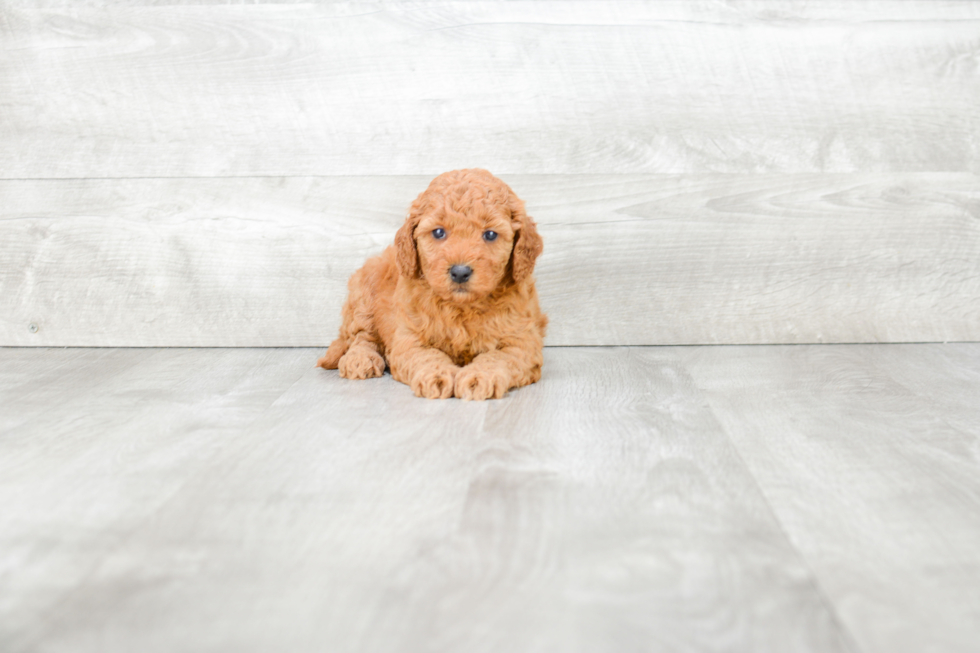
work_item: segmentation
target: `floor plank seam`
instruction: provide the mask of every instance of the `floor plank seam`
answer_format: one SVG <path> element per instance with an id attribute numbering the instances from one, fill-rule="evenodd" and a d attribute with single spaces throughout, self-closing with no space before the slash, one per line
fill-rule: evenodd
<path id="1" fill-rule="evenodd" d="M 723 425 L 721 420 L 716 417 L 716 421 L 749 478 L 751 478 L 771 517 L 784 539 L 792 548 L 800 565 L 806 570 L 809 584 L 813 592 L 817 595 L 830 615 L 841 636 L 843 646 L 852 653 L 865 653 L 863 649 L 859 646 L 854 635 L 844 623 L 834 603 L 819 581 L 819 577 L 801 549 L 791 536 L 756 476 L 746 462 L 743 453 L 728 431 Z M 708 402 L 713 414 L 715 409 L 709 397 Z"/>

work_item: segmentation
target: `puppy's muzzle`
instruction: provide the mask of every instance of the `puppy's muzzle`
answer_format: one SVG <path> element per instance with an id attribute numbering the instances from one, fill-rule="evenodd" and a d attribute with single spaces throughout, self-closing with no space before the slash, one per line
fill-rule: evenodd
<path id="1" fill-rule="evenodd" d="M 449 271 L 452 281 L 458 284 L 466 283 L 471 277 L 473 271 L 471 267 L 464 265 L 453 265 Z"/>

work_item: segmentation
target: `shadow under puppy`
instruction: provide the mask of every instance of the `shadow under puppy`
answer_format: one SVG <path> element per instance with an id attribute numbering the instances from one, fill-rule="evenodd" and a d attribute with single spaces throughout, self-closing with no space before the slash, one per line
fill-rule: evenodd
<path id="1" fill-rule="evenodd" d="M 417 396 L 429 398 L 458 398 L 478 400 L 502 397 L 509 389 L 537 382 L 541 374 L 543 340 L 548 319 L 540 309 L 532 271 L 543 246 L 532 219 L 526 215 L 523 203 L 504 182 L 483 169 L 449 171 L 435 178 L 413 203 L 405 222 L 396 234 L 394 245 L 369 260 L 348 281 L 349 294 L 343 308 L 340 334 L 317 364 L 326 369 L 337 369 L 344 378 L 361 379 L 381 376 L 387 365 L 394 379 L 409 385 Z"/>

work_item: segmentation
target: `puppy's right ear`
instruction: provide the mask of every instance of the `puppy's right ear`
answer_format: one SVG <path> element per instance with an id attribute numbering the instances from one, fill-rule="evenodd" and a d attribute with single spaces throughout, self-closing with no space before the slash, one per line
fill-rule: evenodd
<path id="1" fill-rule="evenodd" d="M 399 271 L 403 276 L 416 279 L 421 277 L 421 272 L 414 232 L 420 221 L 422 212 L 422 197 L 420 196 L 413 203 L 404 224 L 400 227 L 395 236 L 396 260 Z"/>

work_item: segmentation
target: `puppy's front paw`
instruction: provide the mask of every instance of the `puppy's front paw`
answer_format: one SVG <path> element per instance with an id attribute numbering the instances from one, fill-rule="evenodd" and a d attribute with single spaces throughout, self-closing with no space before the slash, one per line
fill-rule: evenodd
<path id="1" fill-rule="evenodd" d="M 412 379 L 411 387 L 416 396 L 431 399 L 443 399 L 453 397 L 454 379 L 459 368 L 444 366 L 431 366 L 419 370 Z"/>
<path id="2" fill-rule="evenodd" d="M 494 398 L 502 398 L 509 388 L 508 379 L 502 374 L 486 370 L 464 368 L 456 375 L 454 392 L 456 397 L 466 400 L 484 400 Z"/>
<path id="3" fill-rule="evenodd" d="M 386 366 L 383 357 L 375 351 L 362 346 L 352 348 L 340 358 L 338 365 L 339 372 L 342 377 L 355 380 L 360 380 L 382 376 Z"/>

